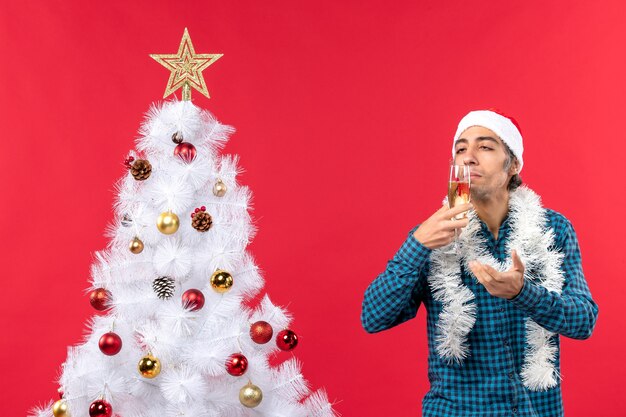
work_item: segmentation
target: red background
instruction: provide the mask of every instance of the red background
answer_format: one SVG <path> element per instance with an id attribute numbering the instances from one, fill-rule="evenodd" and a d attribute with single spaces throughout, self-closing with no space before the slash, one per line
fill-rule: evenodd
<path id="1" fill-rule="evenodd" d="M 526 148 L 523 180 L 544 197 L 544 203 L 569 217 L 578 231 L 586 276 L 601 313 L 594 335 L 587 341 L 562 340 L 563 395 L 567 416 L 624 416 L 623 379 L 625 373 L 623 320 L 617 306 L 624 297 L 623 213 L 623 132 L 626 62 L 625 2 L 378 1 L 248 2 L 228 1 L 108 2 L 4 1 L 0 10 L 0 113 L 3 123 L 0 180 L 2 283 L 0 294 L 0 387 L 3 415 L 23 415 L 30 406 L 55 397 L 55 378 L 69 346 L 80 341 L 86 319 L 93 313 L 84 294 L 93 252 L 107 245 L 102 233 L 112 219 L 113 183 L 124 173 L 121 162 L 132 145 L 145 110 L 163 94 L 168 74 L 147 54 L 175 52 L 186 25 L 198 52 L 220 52 L 226 54 L 205 72 L 212 100 L 194 94 L 195 102 L 238 129 L 224 151 L 239 154 L 246 172 L 241 180 L 255 191 L 255 217 L 260 230 L 250 249 L 263 269 L 270 297 L 293 312 L 301 343 L 294 354 L 302 360 L 304 373 L 314 387 L 325 386 L 343 416 L 417 416 L 427 387 L 425 311 L 420 311 L 416 320 L 377 335 L 367 335 L 359 325 L 360 306 L 364 289 L 380 273 L 412 227 L 436 209 L 446 186 L 451 137 L 459 120 L 468 110 L 495 106 L 515 116 L 522 125 Z"/>

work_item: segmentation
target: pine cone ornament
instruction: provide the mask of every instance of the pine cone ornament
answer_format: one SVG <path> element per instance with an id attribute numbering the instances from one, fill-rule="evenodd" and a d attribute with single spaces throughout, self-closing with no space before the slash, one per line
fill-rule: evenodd
<path id="1" fill-rule="evenodd" d="M 131 227 L 133 222 L 132 219 L 129 214 L 124 214 L 121 221 L 121 225 L 124 227 Z"/>
<path id="2" fill-rule="evenodd" d="M 164 299 L 168 299 L 173 296 L 175 287 L 174 284 L 175 283 L 174 279 L 166 276 L 158 278 L 154 280 L 152 285 L 153 289 L 159 298 Z"/>
<path id="3" fill-rule="evenodd" d="M 150 162 L 146 160 L 139 159 L 134 161 L 131 167 L 130 166 L 130 171 L 133 176 L 136 180 L 141 181 L 146 180 L 150 176 L 152 169 Z"/>
<path id="4" fill-rule="evenodd" d="M 191 214 L 192 220 L 192 226 L 197 230 L 201 232 L 206 232 L 211 228 L 212 224 L 212 218 L 210 214 L 206 212 L 206 208 L 207 207 L 203 206 L 195 209 L 194 213 Z"/>

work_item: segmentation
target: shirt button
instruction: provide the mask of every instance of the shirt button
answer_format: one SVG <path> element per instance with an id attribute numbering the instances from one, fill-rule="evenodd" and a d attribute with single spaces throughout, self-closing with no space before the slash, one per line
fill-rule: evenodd
<path id="1" fill-rule="evenodd" d="M 514 407 L 513 406 L 512 411 L 515 415 L 517 413 L 517 409 L 518 408 Z"/>
<path id="2" fill-rule="evenodd" d="M 504 307 L 500 307 L 499 311 L 502 312 L 506 311 L 505 310 Z"/>
<path id="3" fill-rule="evenodd" d="M 508 375 L 509 379 L 513 379 L 514 377 L 514 376 L 513 372 L 509 372 Z"/>
<path id="4" fill-rule="evenodd" d="M 509 341 L 505 339 L 504 341 L 504 345 L 507 346 L 509 345 Z"/>

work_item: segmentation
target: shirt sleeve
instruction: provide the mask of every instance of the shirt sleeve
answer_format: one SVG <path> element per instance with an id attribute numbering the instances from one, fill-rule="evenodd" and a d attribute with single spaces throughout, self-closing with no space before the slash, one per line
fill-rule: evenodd
<path id="1" fill-rule="evenodd" d="M 583 273 L 580 250 L 576 234 L 570 222 L 561 216 L 561 225 L 556 230 L 564 256 L 562 267 L 565 279 L 561 294 L 551 291 L 529 280 L 525 280 L 523 288 L 517 296 L 509 301 L 524 312 L 539 325 L 551 332 L 575 339 L 585 339 L 590 337 L 594 329 L 598 314 L 598 307 L 592 297 Z"/>
<path id="2" fill-rule="evenodd" d="M 420 226 L 416 226 L 409 233 L 407 238 L 395 255 L 388 263 L 386 269 L 370 284 L 365 293 L 362 305 L 361 320 L 363 328 L 369 333 L 375 333 L 395 326 L 415 317 L 421 301 L 420 294 L 426 285 L 426 277 L 425 270 L 432 250 L 422 245 L 413 235 L 414 231 Z"/>

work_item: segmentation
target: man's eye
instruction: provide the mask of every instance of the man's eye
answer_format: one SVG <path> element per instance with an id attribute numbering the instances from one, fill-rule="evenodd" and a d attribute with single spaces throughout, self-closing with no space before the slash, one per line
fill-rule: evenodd
<path id="1" fill-rule="evenodd" d="M 480 149 L 492 150 L 492 148 L 485 146 L 480 146 Z"/>
<path id="2" fill-rule="evenodd" d="M 465 150 L 465 148 L 460 148 L 459 149 L 458 148 L 456 152 L 457 154 Z"/>

